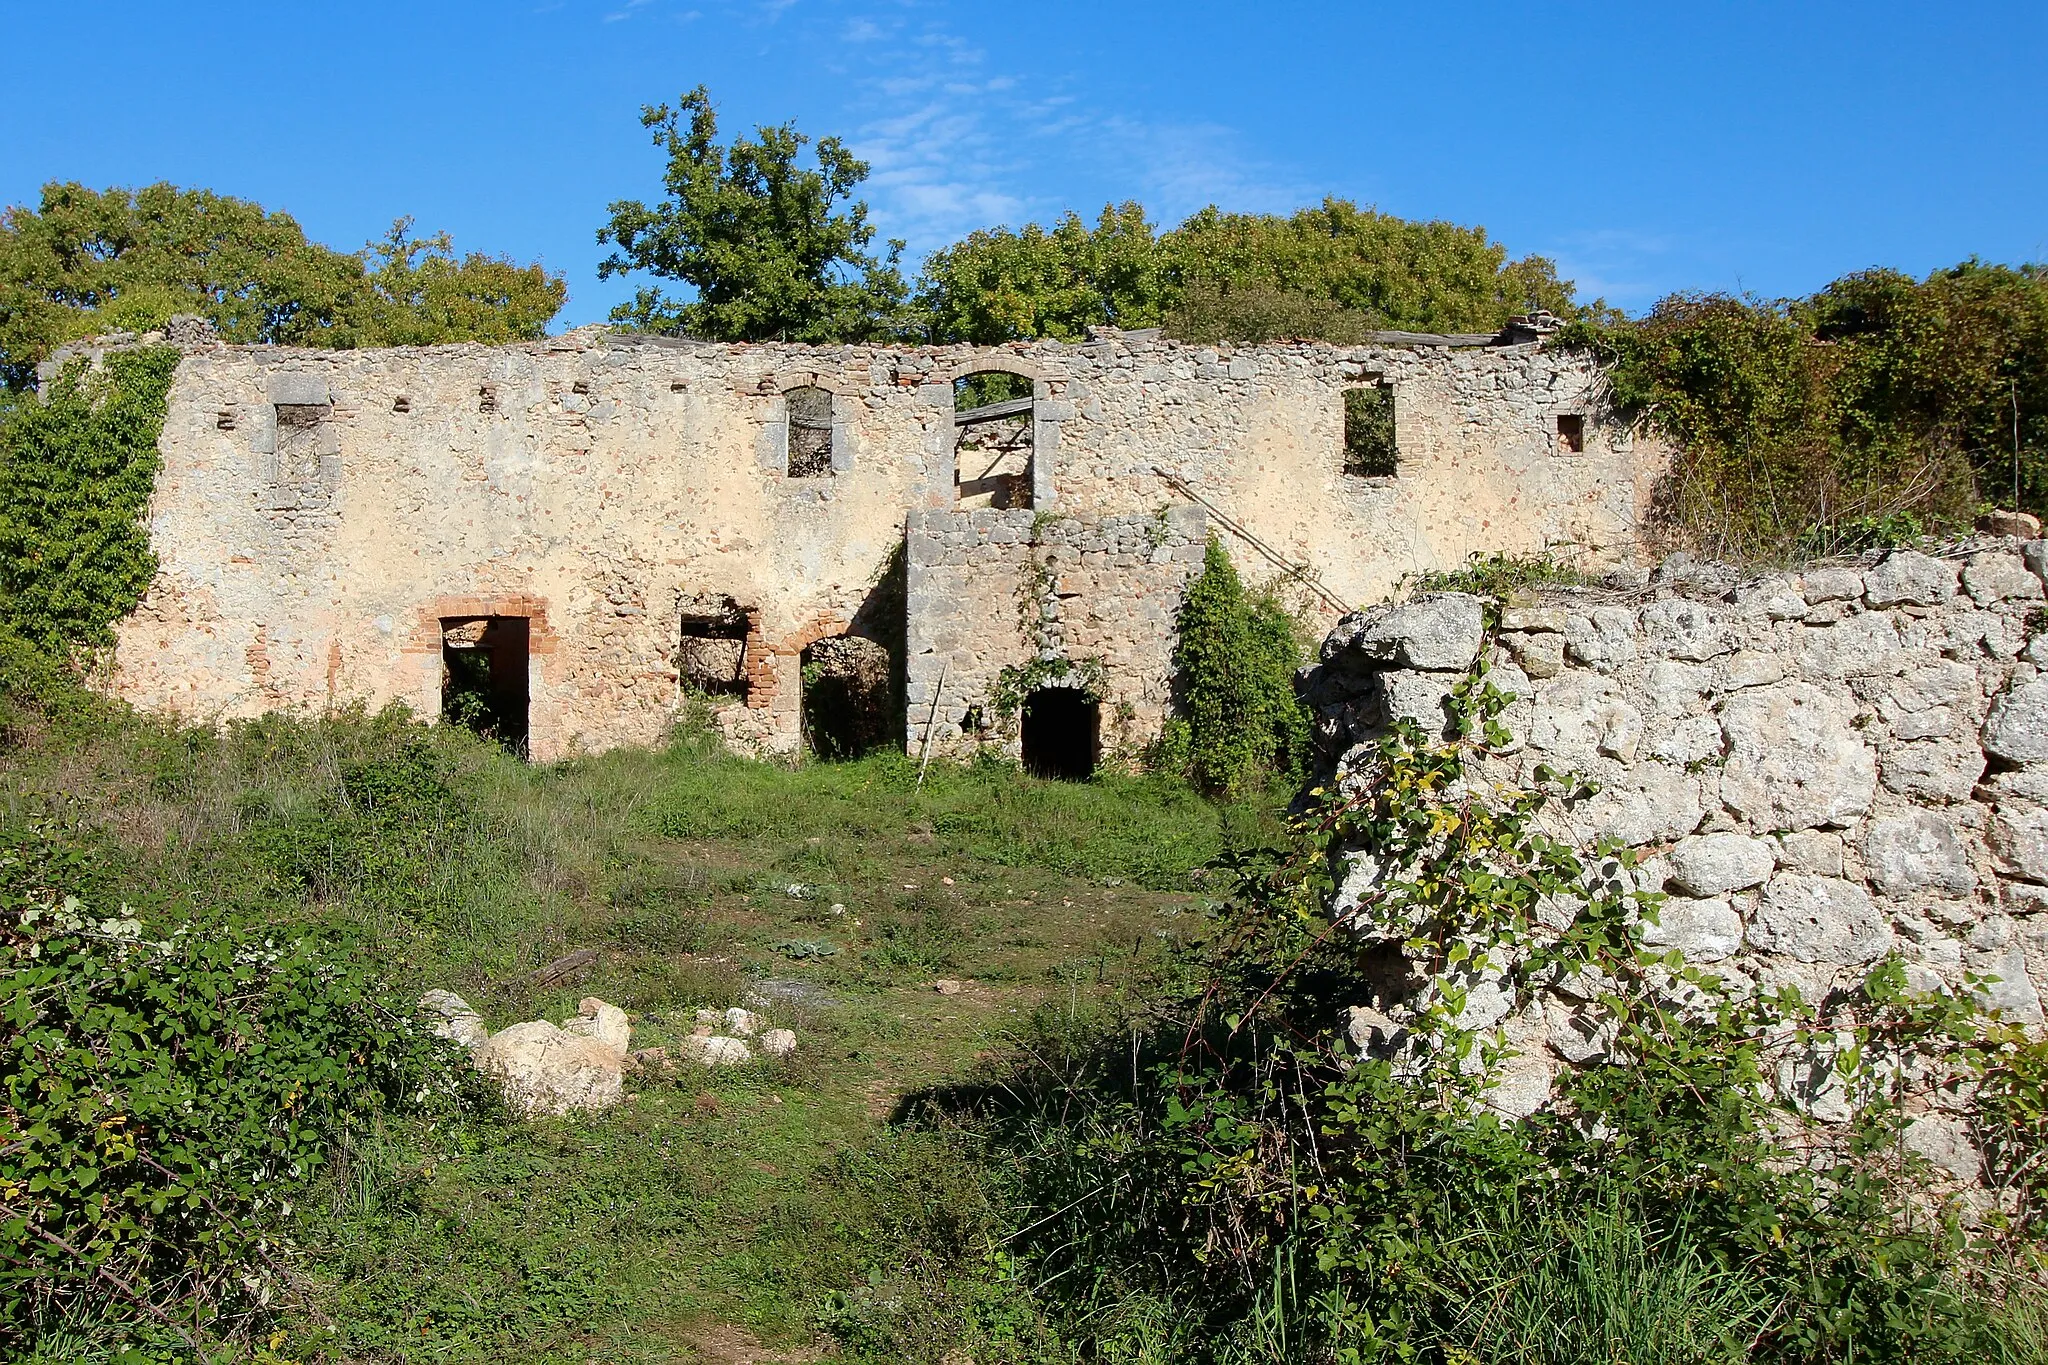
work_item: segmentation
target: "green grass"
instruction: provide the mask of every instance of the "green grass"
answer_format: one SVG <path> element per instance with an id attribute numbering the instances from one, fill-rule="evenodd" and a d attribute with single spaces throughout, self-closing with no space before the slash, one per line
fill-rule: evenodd
<path id="1" fill-rule="evenodd" d="M 765 980 L 802 995 L 768 1011 L 802 1040 L 793 1060 L 736 1071 L 636 1077 L 630 1101 L 606 1116 L 518 1125 L 483 1114 L 437 1128 L 407 1121 L 357 1136 L 292 1214 L 299 1291 L 282 1319 L 279 1358 L 303 1361 L 607 1362 L 738 1359 L 734 1340 L 800 1351 L 827 1330 L 854 1359 L 938 1359 L 965 1340 L 1022 1352 L 1038 1330 L 990 1256 L 1002 1214 L 965 1137 L 891 1127 L 902 1097 L 967 1075 L 1037 1010 L 1141 992 L 1201 918 L 1205 863 L 1224 847 L 1272 838 L 1277 814 L 1256 802 L 1219 806 L 1172 782 L 1110 775 L 1085 785 L 1038 781 L 1004 765 L 932 766 L 924 785 L 901 756 L 789 767 L 732 757 L 696 734 L 662 751 L 622 751 L 539 768 L 453 731 L 425 732 L 394 714 L 181 729 L 96 708 L 90 715 L 15 717 L 0 765 L 0 820 L 57 812 L 113 846 L 138 905 L 187 887 L 233 913 L 350 942 L 406 990 L 451 987 L 475 1003 L 491 1026 L 570 1013 L 591 994 L 631 1011 L 637 1047 L 687 1036 L 696 1007 L 739 1004 Z M 586 975 L 545 990 L 530 985 L 532 968 L 585 946 L 599 953 Z M 932 989 L 941 974 L 967 983 L 956 996 Z"/>

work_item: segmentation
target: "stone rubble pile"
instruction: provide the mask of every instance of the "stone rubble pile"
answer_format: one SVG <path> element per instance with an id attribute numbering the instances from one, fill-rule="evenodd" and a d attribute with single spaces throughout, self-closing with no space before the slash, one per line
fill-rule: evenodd
<path id="1" fill-rule="evenodd" d="M 796 1033 L 786 1028 L 764 1028 L 762 1017 L 747 1009 L 699 1010 L 693 1035 L 672 1055 L 667 1048 L 631 1049 L 631 1026 L 624 1010 L 591 996 L 580 1001 L 578 1014 L 556 1024 L 543 1020 L 520 1022 L 491 1034 L 476 1010 L 454 992 L 433 989 L 418 1002 L 433 1034 L 466 1048 L 475 1067 L 498 1083 L 511 1110 L 525 1118 L 600 1111 L 615 1106 L 624 1096 L 624 1074 L 634 1071 L 659 1072 L 687 1059 L 708 1066 L 735 1066 L 755 1060 L 755 1050 L 744 1039 L 755 1039 L 761 1055 L 779 1059 L 795 1053 Z"/>
<path id="2" fill-rule="evenodd" d="M 1902 549 L 1851 564 L 1757 578 L 1674 559 L 1636 593 L 1561 588 L 1504 609 L 1489 641 L 1479 598 L 1448 594 L 1346 616 L 1298 680 L 1339 781 L 1360 783 L 1369 744 L 1399 717 L 1442 732 L 1448 693 L 1485 651 L 1493 683 L 1516 698 L 1502 719 L 1515 737 L 1499 777 L 1527 782 L 1541 763 L 1597 781 L 1598 794 L 1562 814 L 1581 840 L 1608 833 L 1638 850 L 1638 885 L 1669 896 L 1649 940 L 1714 968 L 1736 990 L 1794 984 L 1812 1001 L 1896 950 L 1915 988 L 1964 991 L 1967 973 L 1993 978 L 1979 993 L 2007 1019 L 2040 1026 L 2048 963 L 2048 614 L 2043 608 L 2048 540 L 1986 539 L 1938 556 Z M 1524 1115 L 1546 1104 L 1559 1069 L 1604 1055 L 1606 1043 L 1582 1001 L 1557 988 L 1518 1012 L 1510 994 L 1478 985 L 1461 1022 L 1496 1031 L 1515 1051 L 1491 1093 L 1502 1111 Z M 1925 1114 L 1908 1140 L 1960 1178 L 1977 1171 L 1977 1157 L 1954 1116 Z M 1351 1018 L 1359 1046 L 1383 1046 L 1398 1029 L 1399 1000 L 1372 1000 Z M 1350 915 L 1381 870 L 1359 855 L 1332 909 Z M 1823 1121 L 1849 1117 L 1823 1094 L 1803 1101 Z"/>

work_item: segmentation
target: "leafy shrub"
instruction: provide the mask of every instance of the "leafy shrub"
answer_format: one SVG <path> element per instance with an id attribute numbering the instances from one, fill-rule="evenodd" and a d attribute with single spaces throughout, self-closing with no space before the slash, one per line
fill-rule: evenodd
<path id="1" fill-rule="evenodd" d="M 1174 656 L 1176 716 L 1154 757 L 1159 766 L 1183 773 L 1204 790 L 1220 793 L 1239 791 L 1275 776 L 1295 774 L 1307 750 L 1308 712 L 1294 693 L 1293 678 L 1303 653 L 1297 624 L 1271 594 L 1247 592 L 1219 540 L 1209 540 L 1202 572 L 1188 586 L 1179 614 Z"/>
<path id="2" fill-rule="evenodd" d="M 304 940 L 208 921 L 186 922 L 159 939 L 115 896 L 110 872 L 99 858 L 46 827 L 0 834 L 0 1049 L 0 1341 L 22 1350 L 42 1332 L 80 1314 L 128 1317 L 186 1337 L 223 1330 L 223 1317 L 270 1302 L 287 1284 L 276 1231 L 301 1183 L 321 1167 L 338 1132 L 384 1110 L 415 1105 L 444 1084 L 444 1052 L 356 961 Z"/>
<path id="3" fill-rule="evenodd" d="M 962 916 L 958 905 L 941 895 L 922 890 L 901 899 L 893 907 L 872 916 L 873 942 L 868 951 L 869 960 L 878 967 L 922 971 L 938 971 L 956 967 L 962 932 Z"/>
<path id="4" fill-rule="evenodd" d="M 1915 1204 L 1923 1166 L 1898 1141 L 1912 1107 L 1958 1089 L 1981 1095 L 1986 1126 L 2009 1136 L 1987 1154 L 2013 1220 L 1987 1235 L 2022 1236 L 2034 1214 L 2048 1046 L 1979 1016 L 1972 998 L 1914 996 L 1895 960 L 1819 1003 L 1785 992 L 1742 995 L 1640 940 L 1660 898 L 1632 890 L 1625 849 L 1560 840 L 1548 810 L 1592 793 L 1580 779 L 1538 768 L 1532 781 L 1495 785 L 1483 763 L 1512 739 L 1498 721 L 1508 701 L 1480 672 L 1453 690 L 1451 740 L 1399 724 L 1354 785 L 1315 794 L 1289 841 L 1267 861 L 1238 858 L 1239 888 L 1210 934 L 1206 981 L 1155 1018 L 1124 1021 L 1110 1037 L 1035 1039 L 1026 1064 L 972 1099 L 1014 1180 L 1020 1231 L 1011 1244 L 1072 1326 L 1130 1300 L 1168 1299 L 1199 1321 L 1187 1359 L 1407 1360 L 1432 1347 L 1453 1359 L 1962 1360 L 1996 1358 L 1998 1323 L 1955 1221 Z M 1572 976 L 1598 984 L 1590 1018 L 1613 1039 L 1604 1052 L 1562 1076 L 1552 1108 L 1512 1121 L 1490 1107 L 1486 1085 L 1507 1044 L 1460 1021 L 1472 989 L 1483 977 L 1525 1006 L 1541 983 Z M 1833 1074 L 1855 1118 L 1830 1131 L 1775 1085 L 1784 1065 Z M 1328 913 L 1342 849 L 1367 849 L 1380 876 L 1342 922 Z M 1364 1053 L 1338 1029 L 1361 1000 L 1394 1013 Z M 1481 1307 L 1537 1334 L 1508 1340 L 1472 1316 Z M 1566 1326 L 1555 1310 L 1570 1302 L 1600 1317 Z"/>
<path id="5" fill-rule="evenodd" d="M 178 352 L 167 347 L 108 354 L 99 372 L 73 361 L 47 388 L 44 401 L 14 406 L 0 426 L 0 622 L 36 647 L 58 654 L 69 645 L 103 646 L 112 643 L 112 624 L 135 609 L 157 566 L 142 520 L 160 463 L 157 447 Z"/>
<path id="6" fill-rule="evenodd" d="M 1624 408 L 1643 414 L 1679 447 L 1679 456 L 1658 498 L 1672 529 L 1724 558 L 1773 557 L 1801 549 L 1855 548 L 1854 542 L 1907 517 L 1937 532 L 1965 523 L 1986 498 L 2040 513 L 2048 503 L 2048 275 L 2040 266 L 2005 268 L 1971 261 L 1920 280 L 1880 269 L 1845 276 L 1811 298 L 1773 302 L 1719 295 L 1676 295 L 1661 301 L 1642 321 L 1604 328 L 1581 324 L 1560 339 L 1588 344 L 1612 364 L 1613 395 Z"/>

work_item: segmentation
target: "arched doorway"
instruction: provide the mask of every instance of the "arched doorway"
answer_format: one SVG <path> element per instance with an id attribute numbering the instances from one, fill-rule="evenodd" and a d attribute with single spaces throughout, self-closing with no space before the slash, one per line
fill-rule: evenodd
<path id="1" fill-rule="evenodd" d="M 1021 714 L 1022 759 L 1026 770 L 1039 777 L 1083 781 L 1093 776 L 1100 752 L 1100 701 L 1090 693 L 1075 687 L 1045 687 L 1033 691 L 1024 698 Z"/>

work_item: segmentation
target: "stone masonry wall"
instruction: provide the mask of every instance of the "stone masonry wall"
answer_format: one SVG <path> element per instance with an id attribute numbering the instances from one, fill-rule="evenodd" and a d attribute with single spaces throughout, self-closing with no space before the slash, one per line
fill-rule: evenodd
<path id="1" fill-rule="evenodd" d="M 847 632 L 889 642 L 902 624 L 880 621 L 882 579 L 911 512 L 947 513 L 957 505 L 953 380 L 981 370 L 1009 370 L 1032 380 L 1032 508 L 1105 524 L 1189 502 L 1162 469 L 1348 601 L 1373 600 L 1412 570 L 1455 565 L 1474 550 L 1536 550 L 1561 541 L 1599 562 L 1630 557 L 1641 503 L 1664 455 L 1611 418 L 1593 362 L 1540 344 L 1194 347 L 1112 331 L 1082 345 L 914 348 L 729 345 L 623 335 L 594 327 L 532 344 L 337 351 L 225 346 L 183 336 L 149 527 L 162 567 L 141 609 L 121 627 L 113 687 L 133 703 L 205 719 L 398 700 L 439 713 L 441 620 L 482 604 L 544 624 L 549 649 L 530 658 L 532 749 L 536 758 L 658 739 L 680 706 L 679 622 L 692 602 L 728 598 L 758 624 L 745 660 L 750 689 L 720 714 L 733 736 L 784 750 L 799 742 L 799 653 L 813 639 Z M 1401 461 L 1394 476 L 1365 479 L 1343 473 L 1343 390 L 1383 380 L 1393 389 Z M 819 478 L 788 475 L 788 392 L 800 387 L 827 390 L 833 452 Z M 1165 641 L 1143 632 L 1113 662 L 1137 675 L 1159 675 Z M 1236 538 L 1231 549 L 1253 578 L 1280 571 Z M 1583 416 L 1580 450 L 1561 440 L 1558 418 Z"/>
<path id="2" fill-rule="evenodd" d="M 1635 591 L 1563 590 L 1505 610 L 1490 652 L 1492 680 L 1517 698 L 1505 717 L 1518 746 L 1500 777 L 1526 780 L 1539 762 L 1583 773 L 1601 784 L 1599 793 L 1566 818 L 1578 839 L 1611 832 L 1643 855 L 1638 884 L 1670 895 L 1649 937 L 1743 985 L 1795 984 L 1811 1000 L 1896 950 L 1919 989 L 1966 990 L 1965 973 L 1995 978 L 1981 993 L 2009 1019 L 2040 1026 L 2048 966 L 2048 638 L 2043 635 L 2048 542 L 1978 541 L 1938 556 L 1903 550 L 1862 562 L 1737 582 L 1723 572 L 1666 566 L 1657 585 Z M 1326 750 L 1348 771 L 1358 747 L 1395 715 L 1442 727 L 1444 694 L 1482 648 L 1479 600 L 1452 595 L 1345 618 L 1303 680 Z M 1478 991 L 1467 1022 L 1502 1029 L 1520 1054 L 1499 1085 L 1501 1107 L 1524 1113 L 1544 1103 L 1554 1073 L 1599 1051 L 1577 1001 L 1555 994 L 1514 1015 L 1505 996 Z M 1955 1121 L 1931 1114 L 1911 1128 L 1908 1140 L 1964 1178 L 1977 1162 Z M 1370 875 L 1361 863 L 1338 904 L 1355 903 Z M 1831 1118 L 1825 1097 L 1812 1097 L 1816 1117 Z"/>
<path id="3" fill-rule="evenodd" d="M 1201 508 L 1183 507 L 1155 515 L 1090 522 L 1028 511 L 916 512 L 910 516 L 908 540 L 909 637 L 908 698 L 910 744 L 922 749 L 929 720 L 932 752 L 960 758 L 987 744 L 1017 758 L 1020 740 L 1016 715 L 1002 716 L 994 698 L 1003 670 L 1026 668 L 1036 660 L 1101 663 L 1104 752 L 1134 751 L 1157 734 L 1167 712 L 1175 616 L 1188 578 L 1200 569 L 1209 524 Z"/>

